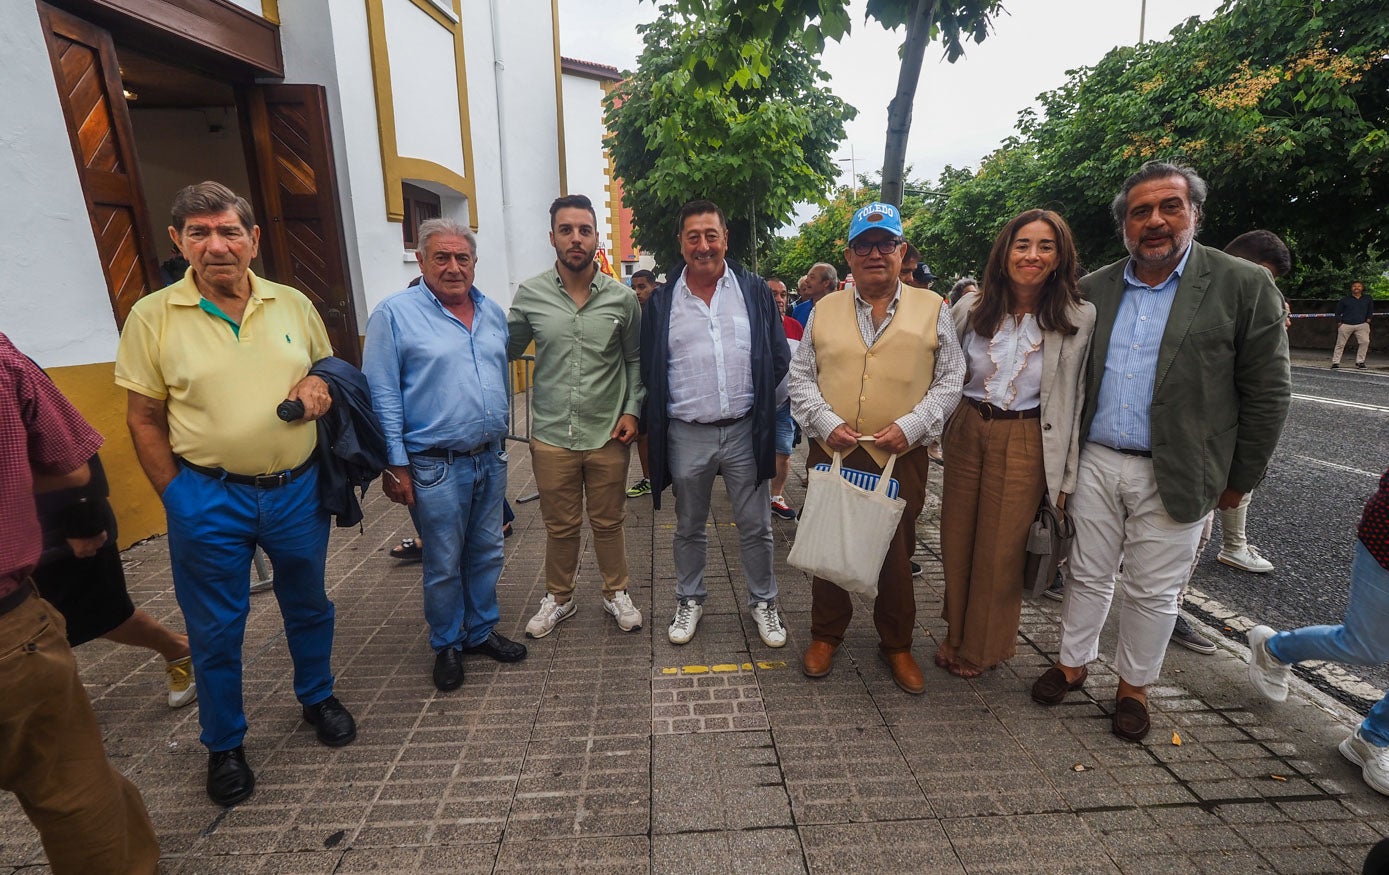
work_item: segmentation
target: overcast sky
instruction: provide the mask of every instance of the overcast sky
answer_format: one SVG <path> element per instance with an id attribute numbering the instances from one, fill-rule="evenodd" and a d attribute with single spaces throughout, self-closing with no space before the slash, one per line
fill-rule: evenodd
<path id="1" fill-rule="evenodd" d="M 917 93 L 907 155 L 913 178 L 934 181 L 945 164 L 974 168 L 1012 132 L 1020 110 L 1036 104 L 1036 95 L 1064 84 L 1067 70 L 1093 64 L 1116 45 L 1138 42 L 1141 0 L 1005 0 L 1006 13 L 995 20 L 994 31 L 981 45 L 970 44 L 967 54 L 953 65 L 944 60 L 938 43 L 929 46 Z M 885 143 L 887 107 L 895 89 L 902 30 L 893 32 L 863 20 L 865 0 L 852 0 L 853 33 L 842 43 L 829 42 L 822 60 L 834 93 L 859 110 L 838 153 L 847 183 L 851 155 L 859 173 L 875 173 L 881 166 Z M 657 6 L 645 0 L 560 0 L 561 51 L 565 56 L 632 69 L 642 46 L 633 25 L 653 19 Z M 1189 16 L 1211 17 L 1220 0 L 1147 0 L 1146 37 L 1159 40 Z M 814 214 L 813 210 L 800 214 L 802 221 Z"/>

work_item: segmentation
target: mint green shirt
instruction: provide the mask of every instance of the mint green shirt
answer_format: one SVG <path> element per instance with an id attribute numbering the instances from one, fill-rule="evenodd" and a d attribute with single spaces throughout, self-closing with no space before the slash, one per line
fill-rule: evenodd
<path id="1" fill-rule="evenodd" d="M 536 344 L 531 436 L 544 443 L 575 451 L 598 449 L 607 444 L 620 416 L 627 414 L 640 417 L 645 391 L 640 378 L 640 305 L 632 290 L 599 270 L 590 285 L 590 297 L 580 309 L 565 290 L 555 267 L 521 283 L 508 314 L 510 359 L 519 358 L 534 339 Z"/>

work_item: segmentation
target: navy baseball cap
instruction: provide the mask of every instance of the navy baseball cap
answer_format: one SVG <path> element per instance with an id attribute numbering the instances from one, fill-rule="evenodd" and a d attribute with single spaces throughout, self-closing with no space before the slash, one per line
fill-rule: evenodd
<path id="1" fill-rule="evenodd" d="M 864 232 L 877 227 L 900 237 L 904 234 L 899 209 L 893 205 L 881 202 L 873 202 L 859 209 L 854 215 L 851 221 L 848 240 L 851 242 Z"/>

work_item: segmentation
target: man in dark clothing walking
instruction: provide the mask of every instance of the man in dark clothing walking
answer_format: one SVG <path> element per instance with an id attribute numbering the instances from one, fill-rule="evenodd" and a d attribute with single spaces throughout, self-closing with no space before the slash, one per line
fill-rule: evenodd
<path id="1" fill-rule="evenodd" d="M 1338 324 L 1337 329 L 1337 338 L 1332 357 L 1331 368 L 1335 369 L 1340 367 L 1340 363 L 1347 340 L 1353 335 L 1357 340 L 1356 359 L 1356 367 L 1362 369 L 1366 368 L 1366 360 L 1370 339 L 1370 321 L 1374 305 L 1373 299 L 1365 295 L 1363 282 L 1356 281 L 1351 284 L 1350 293 L 1338 302 L 1335 312 Z"/>

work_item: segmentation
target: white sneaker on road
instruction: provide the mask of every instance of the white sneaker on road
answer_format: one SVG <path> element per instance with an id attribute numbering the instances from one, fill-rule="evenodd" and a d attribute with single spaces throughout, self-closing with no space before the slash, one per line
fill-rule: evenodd
<path id="1" fill-rule="evenodd" d="M 1359 728 L 1339 745 L 1339 750 L 1346 759 L 1362 768 L 1362 777 L 1366 784 L 1381 794 L 1389 795 L 1389 747 L 1381 747 L 1373 744 L 1364 738 Z"/>
<path id="2" fill-rule="evenodd" d="M 642 624 L 642 616 L 639 610 L 634 605 L 626 590 L 616 592 L 611 600 L 603 598 L 604 609 L 616 619 L 617 624 L 622 631 L 629 632 L 640 628 Z"/>
<path id="3" fill-rule="evenodd" d="M 668 629 L 668 638 L 671 643 L 681 645 L 689 642 L 694 636 L 703 612 L 702 606 L 691 599 L 682 599 L 678 604 L 677 610 Z"/>
<path id="4" fill-rule="evenodd" d="M 190 655 L 177 660 L 166 662 L 165 667 L 168 678 L 168 688 L 167 703 L 170 708 L 179 708 L 189 704 L 197 699 L 197 689 Z"/>
<path id="5" fill-rule="evenodd" d="M 759 637 L 766 646 L 773 648 L 779 648 L 785 645 L 787 638 L 786 631 L 774 602 L 757 602 L 752 606 L 751 613 L 757 626 Z"/>
<path id="6" fill-rule="evenodd" d="M 1248 672 L 1251 683 L 1260 694 L 1275 702 L 1285 701 L 1288 695 L 1291 667 L 1279 660 L 1268 651 L 1266 642 L 1277 633 L 1267 625 L 1257 625 L 1248 632 L 1248 639 L 1250 654 Z"/>
<path id="7" fill-rule="evenodd" d="M 562 604 L 557 603 L 552 594 L 546 594 L 541 603 L 538 612 L 528 621 L 525 632 L 528 637 L 535 638 L 542 638 L 549 634 L 558 623 L 573 615 L 577 609 L 577 604 L 573 598 Z"/>
<path id="8" fill-rule="evenodd" d="M 1274 566 L 1271 562 L 1262 556 L 1254 546 L 1248 544 L 1245 548 L 1233 551 L 1221 550 L 1217 557 L 1219 562 L 1244 571 L 1254 573 L 1266 573 L 1272 571 Z"/>

